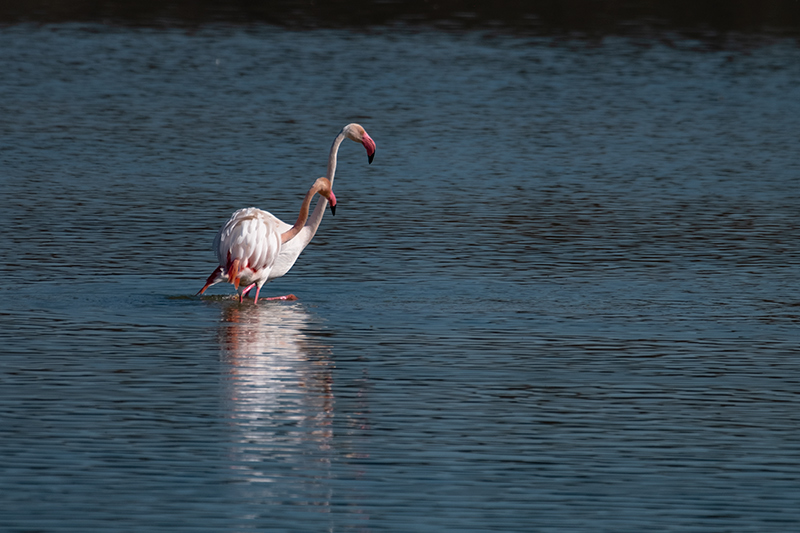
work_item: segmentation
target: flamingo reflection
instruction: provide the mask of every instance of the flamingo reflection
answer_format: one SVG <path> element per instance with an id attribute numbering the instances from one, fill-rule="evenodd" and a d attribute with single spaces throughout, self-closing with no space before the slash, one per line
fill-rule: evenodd
<path id="1" fill-rule="evenodd" d="M 313 318 L 300 303 L 277 303 L 260 306 L 225 305 L 220 325 L 219 338 L 223 368 L 222 380 L 224 409 L 232 427 L 231 463 L 242 481 L 257 482 L 281 481 L 281 491 L 286 491 L 286 481 L 298 479 L 298 469 L 313 478 L 326 477 L 330 461 L 328 453 L 332 436 L 333 402 L 330 353 L 332 348 L 319 336 L 314 336 Z M 327 502 L 310 502 L 325 506 Z"/>

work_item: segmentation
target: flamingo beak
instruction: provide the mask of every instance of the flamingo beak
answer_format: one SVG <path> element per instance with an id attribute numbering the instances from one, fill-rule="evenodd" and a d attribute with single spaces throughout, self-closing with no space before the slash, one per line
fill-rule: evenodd
<path id="1" fill-rule="evenodd" d="M 366 132 L 364 132 L 363 136 L 361 141 L 367 152 L 368 158 L 369 163 L 371 164 L 374 158 L 375 153 L 376 149 L 376 144 Z"/>
<path id="2" fill-rule="evenodd" d="M 336 205 L 332 204 L 330 204 L 330 209 L 333 216 L 335 216 Z"/>
<path id="3" fill-rule="evenodd" d="M 330 195 L 328 199 L 331 212 L 334 217 L 335 215 L 335 209 L 337 204 L 337 200 L 335 196 L 331 190 Z"/>

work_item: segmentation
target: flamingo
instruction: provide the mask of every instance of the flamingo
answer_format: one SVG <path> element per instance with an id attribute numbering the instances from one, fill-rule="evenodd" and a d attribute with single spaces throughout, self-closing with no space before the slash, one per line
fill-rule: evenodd
<path id="1" fill-rule="evenodd" d="M 352 123 L 345 126 L 337 135 L 332 144 L 329 155 L 326 176 L 315 181 L 303 200 L 299 215 L 294 225 L 289 225 L 268 212 L 253 207 L 241 209 L 235 212 L 217 234 L 214 241 L 214 250 L 220 264 L 209 277 L 198 295 L 203 294 L 207 288 L 221 281 L 231 282 L 238 292 L 241 283 L 246 284 L 239 296 L 240 303 L 252 288 L 257 287 L 253 303 L 257 303 L 260 291 L 264 284 L 287 273 L 316 233 L 323 217 L 325 208 L 330 204 L 332 215 L 335 211 L 336 199 L 332 191 L 339 147 L 345 138 L 361 143 L 366 149 L 369 163 L 373 161 L 376 145 L 361 125 Z M 310 218 L 308 214 L 311 200 L 318 192 L 321 196 Z M 295 300 L 295 296 L 291 294 L 286 296 L 272 297 L 266 300 Z"/>

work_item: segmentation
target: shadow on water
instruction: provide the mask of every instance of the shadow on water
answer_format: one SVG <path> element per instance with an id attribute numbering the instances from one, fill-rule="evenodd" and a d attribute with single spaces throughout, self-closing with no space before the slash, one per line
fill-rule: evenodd
<path id="1" fill-rule="evenodd" d="M 79 22 L 110 23 L 139 26 L 194 26 L 211 23 L 238 24 L 264 23 L 297 29 L 326 28 L 362 29 L 380 26 L 433 27 L 449 30 L 469 30 L 478 29 L 545 34 L 582 34 L 591 37 L 626 34 L 662 34 L 674 31 L 712 39 L 717 35 L 732 32 L 776 32 L 796 34 L 800 26 L 800 3 L 780 0 L 744 0 L 736 2 L 721 2 L 714 0 L 657 0 L 645 2 L 621 2 L 614 0 L 584 0 L 519 2 L 512 0 L 489 2 L 472 2 L 460 0 L 363 1 L 355 9 L 352 2 L 340 0 L 321 2 L 286 0 L 276 2 L 201 0 L 101 0 L 90 2 L 75 2 L 67 0 L 36 0 L 25 2 L 0 0 L 0 24 L 27 22 L 48 23 Z"/>

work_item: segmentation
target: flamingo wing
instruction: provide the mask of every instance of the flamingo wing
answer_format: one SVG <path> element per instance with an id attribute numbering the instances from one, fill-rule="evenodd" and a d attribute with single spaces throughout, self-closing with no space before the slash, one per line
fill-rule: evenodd
<path id="1" fill-rule="evenodd" d="M 230 281 L 236 285 L 237 278 L 241 276 L 248 281 L 267 276 L 280 252 L 281 247 L 280 230 L 280 221 L 268 212 L 253 208 L 247 208 L 236 211 L 218 233 L 214 242 L 214 248 L 220 265 L 224 267 Z"/>

